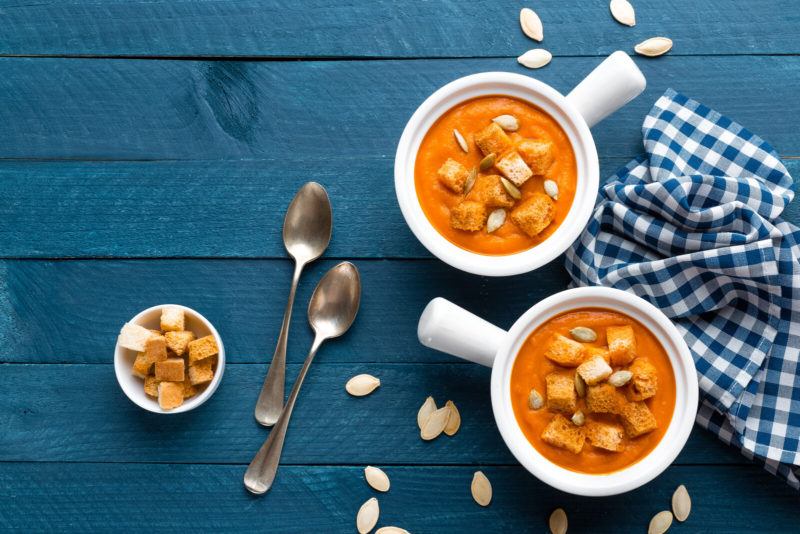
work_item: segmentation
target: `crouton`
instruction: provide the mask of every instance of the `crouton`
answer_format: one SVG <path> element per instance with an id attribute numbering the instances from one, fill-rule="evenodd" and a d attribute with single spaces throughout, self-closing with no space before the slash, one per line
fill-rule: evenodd
<path id="1" fill-rule="evenodd" d="M 140 378 L 145 378 L 149 374 L 152 367 L 153 363 L 148 357 L 146 353 L 142 352 L 137 354 L 132 367 L 132 373 L 136 376 Z"/>
<path id="2" fill-rule="evenodd" d="M 484 226 L 488 216 L 486 207 L 482 204 L 477 202 L 464 200 L 450 210 L 450 224 L 452 228 L 460 230 L 471 231 L 476 231 L 481 230 Z"/>
<path id="3" fill-rule="evenodd" d="M 602 383 L 596 385 L 587 387 L 586 398 L 586 402 L 587 410 L 591 413 L 605 413 L 618 414 L 623 406 L 627 402 L 624 396 L 613 385 L 606 383 Z"/>
<path id="4" fill-rule="evenodd" d="M 185 375 L 185 361 L 181 358 L 171 358 L 155 363 L 155 378 L 160 381 L 177 382 L 183 382 Z"/>
<path id="5" fill-rule="evenodd" d="M 164 334 L 167 348 L 173 352 L 177 356 L 183 356 L 187 348 L 189 342 L 195 340 L 195 334 L 190 331 L 169 331 Z"/>
<path id="6" fill-rule="evenodd" d="M 636 356 L 636 345 L 634 332 L 632 326 L 626 325 L 624 326 L 613 326 L 607 327 L 606 334 L 612 365 L 618 366 L 630 364 Z"/>
<path id="7" fill-rule="evenodd" d="M 531 237 L 536 237 L 551 223 L 555 215 L 555 206 L 553 201 L 550 197 L 543 193 L 536 193 L 521 203 L 512 211 L 511 216 L 512 221 L 522 230 Z"/>
<path id="8" fill-rule="evenodd" d="M 207 358 L 190 367 L 189 368 L 188 376 L 189 380 L 192 385 L 197 385 L 209 382 L 213 379 L 214 373 L 212 367 L 212 363 L 211 358 Z"/>
<path id="9" fill-rule="evenodd" d="M 120 332 L 117 342 L 122 347 L 139 352 L 145 351 L 145 342 L 154 334 L 150 330 L 141 326 L 131 323 L 125 323 Z"/>
<path id="10" fill-rule="evenodd" d="M 218 347 L 215 338 L 210 335 L 193 341 L 188 344 L 188 362 L 190 366 L 195 364 L 200 361 L 218 354 Z"/>
<path id="11" fill-rule="evenodd" d="M 515 200 L 510 196 L 501 182 L 501 177 L 497 175 L 478 175 L 472 189 L 466 197 L 466 200 L 478 202 L 489 208 L 509 208 L 513 207 Z"/>
<path id="12" fill-rule="evenodd" d="M 493 122 L 491 124 L 476 134 L 475 135 L 475 142 L 481 151 L 485 156 L 494 153 L 498 155 L 502 154 L 512 146 L 511 139 L 500 126 Z"/>
<path id="13" fill-rule="evenodd" d="M 577 372 L 588 386 L 595 385 L 609 377 L 613 371 L 613 370 L 605 360 L 600 356 L 595 356 L 580 364 L 577 368 Z"/>
<path id="14" fill-rule="evenodd" d="M 553 163 L 554 159 L 554 153 L 552 143 L 545 141 L 541 141 L 530 139 L 526 139 L 517 144 L 517 150 L 534 175 L 544 175 Z"/>
<path id="15" fill-rule="evenodd" d="M 634 401 L 641 401 L 654 396 L 657 392 L 658 380 L 657 371 L 654 365 L 648 359 L 639 357 L 632 362 L 628 369 L 633 375 L 628 387 L 627 395 L 629 400 Z"/>
<path id="16" fill-rule="evenodd" d="M 587 353 L 587 359 L 595 356 L 599 356 L 603 358 L 609 365 L 611 361 L 611 357 L 607 347 L 596 347 L 590 345 L 586 347 Z"/>
<path id="17" fill-rule="evenodd" d="M 624 405 L 620 412 L 621 419 L 627 435 L 632 438 L 651 432 L 657 428 L 657 421 L 647 406 L 644 402 L 629 402 Z"/>
<path id="18" fill-rule="evenodd" d="M 158 385 L 158 401 L 161 408 L 165 410 L 169 410 L 177 407 L 183 404 L 183 386 L 181 382 L 160 382 Z"/>
<path id="19" fill-rule="evenodd" d="M 586 355 L 586 349 L 584 345 L 578 342 L 557 333 L 550 338 L 549 342 L 544 351 L 544 356 L 555 363 L 565 367 L 576 367 L 582 363 Z"/>
<path id="20" fill-rule="evenodd" d="M 495 167 L 507 178 L 517 186 L 522 186 L 533 174 L 531 170 L 516 151 L 511 151 L 496 161 Z"/>
<path id="21" fill-rule="evenodd" d="M 463 193 L 466 181 L 469 175 L 469 171 L 464 165 L 449 157 L 440 168 L 437 173 L 440 181 L 449 189 L 455 193 L 459 194 Z"/>
<path id="22" fill-rule="evenodd" d="M 147 395 L 153 397 L 158 397 L 158 386 L 161 381 L 156 379 L 154 375 L 151 375 L 144 378 L 144 390 Z"/>
<path id="23" fill-rule="evenodd" d="M 596 422 L 589 422 L 586 426 L 586 436 L 592 446 L 615 452 L 621 451 L 624 447 L 623 441 L 624 433 L 623 428 L 619 425 Z"/>
<path id="24" fill-rule="evenodd" d="M 189 376 L 186 376 L 182 384 L 182 390 L 183 398 L 186 399 L 190 398 L 194 396 L 198 393 L 199 389 L 190 382 Z"/>
<path id="25" fill-rule="evenodd" d="M 577 398 L 574 386 L 574 381 L 571 377 L 555 373 L 551 373 L 546 376 L 546 388 L 547 406 L 550 411 L 571 414 L 577 409 Z"/>
<path id="26" fill-rule="evenodd" d="M 167 306 L 162 309 L 160 321 L 160 326 L 162 331 L 180 331 L 184 330 L 185 319 L 183 309 L 176 306 Z"/>
<path id="27" fill-rule="evenodd" d="M 568 450 L 576 454 L 580 453 L 584 445 L 585 439 L 585 428 L 576 426 L 563 416 L 557 413 L 544 430 L 541 436 L 542 440 L 550 445 Z"/>
<path id="28" fill-rule="evenodd" d="M 167 359 L 167 351 L 166 340 L 164 336 L 152 334 L 145 343 L 145 347 L 144 351 L 149 361 L 153 363 L 163 361 Z"/>

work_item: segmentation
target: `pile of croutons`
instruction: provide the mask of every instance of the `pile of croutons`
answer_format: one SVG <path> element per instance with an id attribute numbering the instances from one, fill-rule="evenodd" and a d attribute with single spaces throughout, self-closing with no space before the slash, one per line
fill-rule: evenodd
<path id="1" fill-rule="evenodd" d="M 170 410 L 182 405 L 184 400 L 194 396 L 212 380 L 216 371 L 218 348 L 215 338 L 210 335 L 197 339 L 193 332 L 185 329 L 184 309 L 174 306 L 163 307 L 160 319 L 160 330 L 151 330 L 135 324 L 127 323 L 122 328 L 118 338 L 118 345 L 137 352 L 132 369 L 134 375 L 144 380 L 143 388 L 147 395 L 158 399 L 159 406 L 165 410 Z"/>
<path id="2" fill-rule="evenodd" d="M 581 452 L 587 439 L 595 447 L 615 452 L 623 450 L 625 437 L 632 439 L 654 431 L 658 426 L 656 419 L 644 401 L 656 395 L 658 387 L 657 369 L 647 358 L 637 357 L 635 331 L 629 326 L 610 326 L 606 328 L 607 347 L 598 348 L 561 334 L 554 334 L 544 349 L 544 356 L 561 367 L 574 369 L 573 373 L 567 374 L 562 371 L 553 372 L 546 376 L 546 405 L 549 411 L 556 413 L 541 435 L 542 440 L 551 445 L 577 453 Z M 580 407 L 581 403 L 588 413 L 613 415 L 620 424 L 587 420 Z M 531 399 L 537 398 L 538 402 L 531 401 L 531 410 L 543 407 L 541 396 L 532 389 Z"/>
<path id="3" fill-rule="evenodd" d="M 493 232 L 506 222 L 506 210 L 510 209 L 513 223 L 531 237 L 536 237 L 552 223 L 555 213 L 555 201 L 558 197 L 555 181 L 548 192 L 536 192 L 522 200 L 520 189 L 532 176 L 544 176 L 555 159 L 552 142 L 524 138 L 515 144 L 499 123 L 492 122 L 474 135 L 474 141 L 484 156 L 480 166 L 470 170 L 454 159 L 448 158 L 438 171 L 438 176 L 443 185 L 463 198 L 450 210 L 450 226 L 455 229 L 476 232 L 486 228 L 489 233 Z M 513 129 L 519 128 L 515 117 L 506 116 L 512 118 Z"/>

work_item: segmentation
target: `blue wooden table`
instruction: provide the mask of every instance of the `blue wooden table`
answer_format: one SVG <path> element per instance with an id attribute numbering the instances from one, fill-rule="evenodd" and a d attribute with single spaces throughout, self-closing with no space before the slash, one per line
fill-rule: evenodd
<path id="1" fill-rule="evenodd" d="M 798 495 L 698 428 L 673 466 L 651 484 L 629 494 L 607 499 L 578 498 L 550 489 L 517 466 L 492 423 L 487 370 L 422 348 L 414 336 L 417 317 L 427 300 L 441 294 L 505 327 L 535 302 L 564 288 L 568 280 L 559 259 L 532 275 L 489 280 L 457 272 L 430 256 L 407 229 L 395 202 L 392 169 L 395 146 L 409 114 L 435 89 L 460 75 L 499 69 L 532 74 L 565 93 L 607 54 L 655 35 L 668 35 L 676 44 L 670 55 L 654 60 L 635 58 L 649 81 L 645 94 L 594 129 L 604 177 L 641 151 L 640 124 L 662 90 L 671 86 L 735 118 L 774 144 L 795 176 L 800 176 L 800 12 L 793 0 L 635 0 L 638 26 L 626 29 L 609 18 L 606 2 L 536 1 L 553 63 L 535 73 L 519 67 L 514 58 L 535 45 L 518 30 L 519 2 L 500 0 L 449 2 L 350 1 L 43 1 L 35 3 L 0 2 L 0 473 L 0 530 L 47 531 L 261 530 L 276 532 L 352 532 L 358 506 L 373 494 L 363 480 L 364 465 L 381 465 L 393 480 L 390 493 L 379 495 L 382 524 L 398 524 L 413 532 L 542 532 L 553 507 L 566 509 L 572 532 L 644 532 L 651 515 L 667 507 L 674 487 L 685 483 L 695 502 L 689 522 L 672 527 L 674 532 L 788 532 L 797 529 Z M 276 486 L 266 497 L 250 496 L 241 483 L 244 468 L 268 433 L 253 420 L 253 407 L 278 331 L 292 268 L 279 240 L 282 216 L 293 193 L 309 179 L 327 186 L 334 206 L 335 234 L 326 258 L 313 265 L 301 281 L 289 349 L 289 381 L 293 380 L 311 339 L 304 308 L 316 279 L 339 259 L 353 259 L 361 269 L 364 287 L 361 315 L 349 335 L 324 347 L 312 369 L 292 421 Z M 115 382 L 112 360 L 115 335 L 123 322 L 145 307 L 162 302 L 179 302 L 201 311 L 217 326 L 228 350 L 228 366 L 220 389 L 207 404 L 191 413 L 168 417 L 146 413 L 127 400 Z M 464 421 L 456 437 L 422 443 L 415 422 L 416 410 L 427 395 L 456 401 Z M 382 388 L 367 398 L 351 398 L 342 389 L 347 378 L 364 371 L 382 378 Z M 472 473 L 479 467 L 491 478 L 495 498 L 488 509 L 475 505 L 468 491 Z M 786 216 L 800 223 L 797 201 Z"/>

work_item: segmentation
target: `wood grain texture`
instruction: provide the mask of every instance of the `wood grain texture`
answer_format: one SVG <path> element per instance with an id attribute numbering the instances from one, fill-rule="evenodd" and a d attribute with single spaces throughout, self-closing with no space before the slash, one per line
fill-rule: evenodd
<path id="1" fill-rule="evenodd" d="M 503 70 L 531 74 L 566 93 L 599 63 L 599 58 L 564 57 L 533 73 L 507 58 L 440 60 L 279 62 L 227 61 L 204 62 L 180 61 L 0 58 L 0 93 L 5 95 L 5 105 L 0 108 L 0 158 L 91 159 L 273 159 L 297 162 L 290 173 L 302 175 L 305 158 L 382 157 L 391 160 L 406 122 L 420 103 L 438 88 L 458 77 L 482 71 Z M 636 58 L 649 82 L 644 94 L 594 129 L 599 153 L 605 157 L 630 157 L 641 152 L 641 122 L 657 97 L 671 86 L 736 119 L 772 142 L 783 155 L 800 155 L 800 131 L 793 126 L 800 120 L 800 56 L 665 57 L 655 59 Z M 362 177 L 366 180 L 391 180 L 391 175 Z M 267 174 L 272 181 L 282 180 L 280 175 Z"/>
<path id="2" fill-rule="evenodd" d="M 112 0 L 90 2 L 49 0 L 1 7 L 4 31 L 0 46 L 0 54 L 15 55 L 216 56 L 303 57 L 434 57 L 517 56 L 536 44 L 524 36 L 518 26 L 519 1 L 478 0 L 469 2 L 398 2 L 384 0 L 330 3 L 322 0 L 308 0 L 291 2 L 250 0 L 217 2 L 160 0 L 123 2 Z M 609 14 L 607 2 L 564 2 L 557 0 L 539 0 L 534 6 L 545 24 L 545 45 L 556 54 L 583 55 L 607 54 L 617 49 L 630 50 L 634 44 L 654 35 L 667 35 L 676 42 L 674 54 L 800 53 L 796 32 L 800 19 L 793 1 L 754 2 L 745 0 L 674 0 L 668 3 L 651 0 L 636 1 L 637 26 L 631 29 L 617 24 Z"/>

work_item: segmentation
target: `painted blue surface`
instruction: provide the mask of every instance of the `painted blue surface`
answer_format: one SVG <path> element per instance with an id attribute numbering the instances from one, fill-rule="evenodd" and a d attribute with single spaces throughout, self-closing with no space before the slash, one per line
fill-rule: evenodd
<path id="1" fill-rule="evenodd" d="M 566 508 L 572 532 L 643 532 L 651 515 L 667 507 L 675 485 L 686 484 L 695 502 L 691 518 L 669 532 L 795 532 L 798 495 L 698 429 L 674 464 L 652 483 L 631 494 L 608 499 L 576 498 L 548 488 L 517 466 L 492 423 L 487 370 L 421 348 L 414 337 L 417 316 L 430 297 L 445 296 L 507 328 L 531 304 L 564 288 L 568 280 L 559 260 L 532 274 L 501 280 L 463 275 L 429 256 L 405 226 L 394 198 L 391 172 L 395 143 L 414 108 L 437 87 L 458 76 L 484 70 L 525 71 L 566 92 L 607 53 L 657 34 L 674 38 L 675 50 L 657 61 L 636 58 L 649 80 L 647 93 L 594 129 L 604 175 L 640 152 L 640 122 L 656 96 L 671 86 L 735 118 L 773 143 L 795 177 L 800 173 L 800 44 L 796 32 L 800 18 L 792 1 L 638 0 L 636 28 L 626 28 L 612 21 L 605 5 L 542 0 L 534 5 L 545 23 L 545 46 L 555 54 L 552 64 L 534 74 L 519 67 L 513 58 L 534 45 L 517 30 L 518 3 L 502 0 L 469 2 L 129 1 L 0 3 L 0 499 L 0 530 L 67 531 L 251 530 L 277 532 L 353 532 L 357 507 L 373 493 L 362 480 L 366 464 L 383 466 L 393 481 L 390 493 L 379 495 L 383 523 L 403 526 L 414 532 L 543 532 L 551 509 Z M 326 258 L 310 267 L 300 285 L 289 347 L 289 380 L 293 380 L 310 340 L 304 308 L 315 282 L 338 258 L 356 259 L 364 280 L 363 308 L 353 332 L 323 348 L 298 404 L 275 489 L 262 499 L 249 496 L 240 483 L 246 464 L 268 432 L 252 419 L 252 409 L 277 333 L 292 269 L 279 240 L 283 211 L 298 186 L 311 178 L 324 183 L 333 197 L 335 234 Z M 164 417 L 139 411 L 118 389 L 111 362 L 116 329 L 140 309 L 161 302 L 179 302 L 200 310 L 214 322 L 224 339 L 230 363 L 217 394 L 192 414 Z M 464 424 L 457 436 L 426 443 L 416 436 L 415 413 L 427 394 L 459 404 Z M 382 378 L 383 386 L 371 397 L 356 400 L 343 392 L 346 378 L 366 371 Z M 469 497 L 470 474 L 479 467 L 491 478 L 496 496 L 490 508 L 479 508 Z M 797 201 L 786 218 L 800 223 Z"/>

